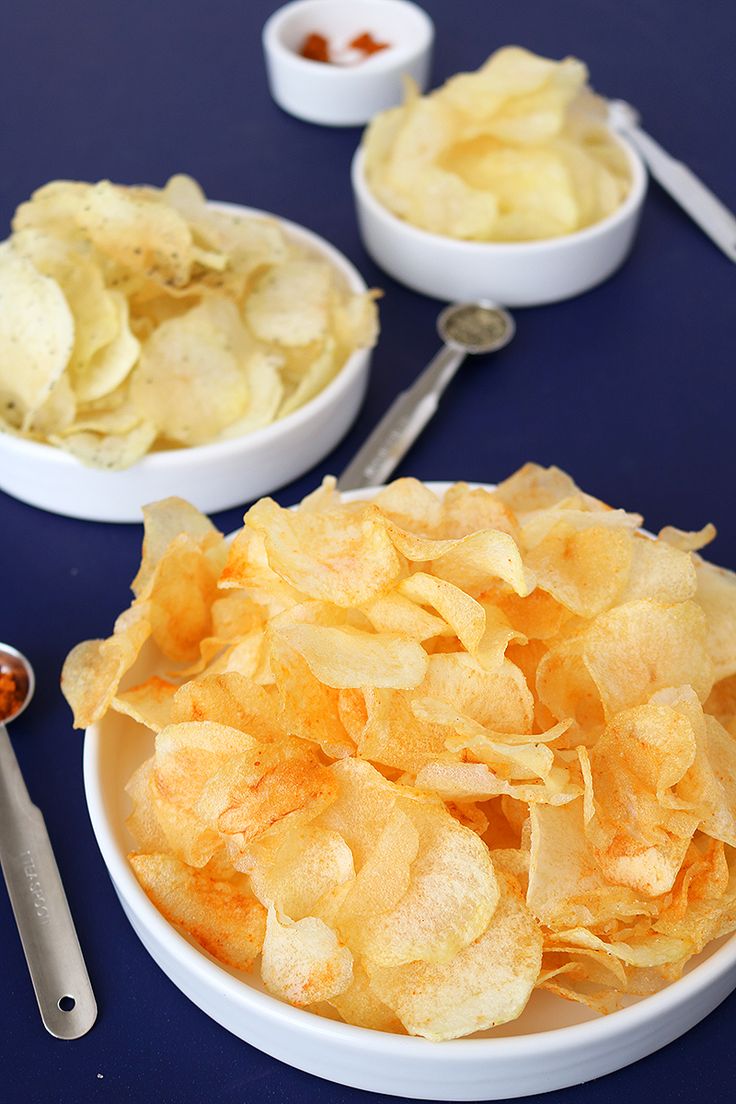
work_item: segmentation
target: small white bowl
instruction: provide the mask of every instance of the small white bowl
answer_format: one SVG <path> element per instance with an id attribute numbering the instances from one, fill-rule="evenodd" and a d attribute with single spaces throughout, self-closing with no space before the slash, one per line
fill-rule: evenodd
<path id="1" fill-rule="evenodd" d="M 232 440 L 148 454 L 129 468 L 118 472 L 87 467 L 60 448 L 0 433 L 0 489 L 22 501 L 57 514 L 90 520 L 113 522 L 141 522 L 141 505 L 172 495 L 184 497 L 207 514 L 243 504 L 271 492 L 303 474 L 327 455 L 346 433 L 358 413 L 367 386 L 371 356 L 370 350 L 356 350 L 326 387 L 302 407 L 274 423 Z M 276 218 L 287 236 L 312 252 L 325 257 L 340 274 L 353 293 L 366 292 L 365 282 L 347 258 L 322 238 L 289 220 Z M 228 203 L 213 203 L 212 207 L 232 214 L 277 218 L 265 212 Z"/>
<path id="2" fill-rule="evenodd" d="M 630 192 L 615 212 L 591 226 L 568 235 L 536 241 L 504 243 L 464 241 L 428 232 L 397 217 L 377 199 L 366 180 L 362 147 L 353 156 L 351 175 L 359 227 L 365 248 L 376 263 L 399 282 L 416 291 L 448 302 L 486 298 L 509 307 L 535 306 L 565 299 L 589 290 L 612 275 L 625 260 L 635 239 L 647 186 L 647 174 L 639 153 L 621 135 L 613 135 L 628 157 L 631 174 Z"/>
<path id="3" fill-rule="evenodd" d="M 401 102 L 404 95 L 403 76 L 410 75 L 422 91 L 427 87 L 435 28 L 429 16 L 416 4 L 402 0 L 296 0 L 274 12 L 263 27 L 263 46 L 270 91 L 277 104 L 290 114 L 313 123 L 335 126 L 353 126 L 365 124 L 376 114 Z M 315 62 L 300 56 L 299 50 L 306 36 L 313 32 L 323 34 L 333 46 L 342 47 L 362 32 L 370 32 L 377 41 L 387 42 L 389 47 L 351 66 Z"/>
<path id="4" fill-rule="evenodd" d="M 736 987 L 736 935 L 709 946 L 681 980 L 606 1017 L 542 991 L 535 991 L 521 1018 L 484 1034 L 438 1044 L 419 1038 L 388 1034 L 337 1022 L 291 1007 L 265 992 L 256 972 L 246 975 L 222 966 L 169 924 L 151 903 L 134 876 L 126 857 L 133 844 L 125 826 L 130 803 L 123 787 L 134 770 L 153 753 L 153 735 L 129 718 L 112 712 L 86 732 L 84 747 L 84 783 L 91 823 L 105 863 L 122 906 L 135 932 L 160 968 L 195 1005 L 236 1036 L 285 1063 L 339 1084 L 406 1098 L 445 1101 L 482 1101 L 514 1098 L 575 1085 L 614 1071 L 656 1051 L 702 1020 Z M 131 686 L 156 672 L 151 653 L 144 650 L 125 681 Z M 376 493 L 376 487 L 350 493 L 346 498 L 364 498 Z M 449 484 L 428 484 L 441 494 Z"/>

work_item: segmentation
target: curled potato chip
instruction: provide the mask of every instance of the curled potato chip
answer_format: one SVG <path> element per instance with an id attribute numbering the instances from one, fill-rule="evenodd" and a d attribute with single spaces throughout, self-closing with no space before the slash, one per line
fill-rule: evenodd
<path id="1" fill-rule="evenodd" d="M 251 863 L 250 877 L 254 893 L 266 907 L 273 905 L 278 911 L 296 920 L 315 915 L 322 897 L 354 878 L 354 865 L 352 852 L 339 833 L 313 825 L 302 825 L 284 837 L 269 838 L 253 845 L 249 851 Z"/>
<path id="2" fill-rule="evenodd" d="M 652 704 L 621 711 L 609 725 L 590 753 L 594 814 L 586 828 L 599 867 L 611 882 L 630 887 L 646 896 L 657 896 L 671 889 L 698 824 L 698 818 L 689 804 L 678 798 L 675 789 L 696 758 L 696 740 L 692 725 L 683 713 L 663 705 Z"/>
<path id="3" fill-rule="evenodd" d="M 342 606 L 359 605 L 387 592 L 401 574 L 401 563 L 387 535 L 380 514 L 374 506 L 366 505 L 351 513 L 311 512 L 292 513 L 279 507 L 271 499 L 263 499 L 246 513 L 245 526 L 263 534 L 268 565 L 289 584 L 310 597 L 327 600 Z"/>
<path id="4" fill-rule="evenodd" d="M 421 605 L 432 606 L 446 623 L 452 628 L 467 651 L 473 653 L 478 647 L 486 630 L 486 617 L 483 607 L 458 587 L 442 579 L 438 579 L 426 572 L 415 572 L 399 584 L 399 592 Z"/>
<path id="5" fill-rule="evenodd" d="M 322 338 L 327 329 L 333 276 L 329 267 L 324 261 L 306 259 L 290 261 L 265 273 L 258 281 L 246 302 L 245 315 L 248 324 L 256 336 L 265 341 L 278 343 L 287 346 L 301 346 Z"/>
<path id="6" fill-rule="evenodd" d="M 264 983 L 271 992 L 292 1004 L 302 1006 L 334 998 L 347 989 L 352 980 L 353 959 L 348 947 L 341 946 L 335 933 L 319 918 L 307 917 L 295 922 L 286 916 L 279 917 L 275 909 L 271 906 L 268 911 L 261 970 Z"/>
<path id="7" fill-rule="evenodd" d="M 696 565 L 697 583 L 696 601 L 705 614 L 706 626 L 706 649 L 713 663 L 715 678 L 719 680 L 736 673 L 736 575 L 732 572 L 701 561 Z"/>
<path id="8" fill-rule="evenodd" d="M 25 428 L 33 415 L 48 398 L 53 387 L 66 367 L 71 355 L 74 341 L 74 319 L 59 285 L 51 278 L 41 274 L 30 261 L 5 250 L 0 256 L 0 373 L 0 410 L 6 422 L 15 428 Z"/>
<path id="9" fill-rule="evenodd" d="M 393 908 L 385 907 L 369 915 L 358 913 L 357 928 L 351 938 L 360 948 L 367 963 L 388 966 L 396 966 L 421 960 L 433 963 L 446 963 L 478 937 L 487 925 L 498 902 L 499 891 L 494 870 L 487 849 L 475 833 L 459 824 L 440 806 L 416 804 L 403 806 L 418 834 L 418 853 L 410 868 L 407 890 Z"/>
<path id="10" fill-rule="evenodd" d="M 314 818 L 334 800 L 336 789 L 330 770 L 321 764 L 311 749 L 294 740 L 285 740 L 279 744 L 255 746 L 250 750 L 232 757 L 206 784 L 197 803 L 197 813 L 203 821 L 224 835 L 238 835 L 245 844 L 257 839 L 274 826 L 284 829 L 284 820 L 292 814 L 290 823 Z"/>
<path id="11" fill-rule="evenodd" d="M 126 791 L 131 799 L 132 808 L 125 822 L 128 830 L 135 841 L 138 851 L 149 853 L 165 853 L 169 847 L 169 842 L 158 820 L 152 788 L 155 760 L 152 756 L 137 768 L 126 785 Z"/>
<path id="12" fill-rule="evenodd" d="M 517 1017 L 527 1004 L 541 965 L 542 939 L 538 926 L 526 907 L 518 889 L 509 877 L 501 875 L 499 901 L 485 928 L 476 939 L 445 963 L 415 962 L 393 967 L 368 965 L 370 985 L 382 1002 L 393 1009 L 409 1033 L 437 1041 L 454 1038 L 491 1027 Z"/>
<path id="13" fill-rule="evenodd" d="M 112 708 L 131 717 L 155 732 L 159 731 L 171 722 L 172 699 L 177 689 L 176 685 L 157 676 L 153 676 L 143 683 L 117 694 L 112 701 Z"/>
<path id="14" fill-rule="evenodd" d="M 117 692 L 121 679 L 134 663 L 143 645 L 151 633 L 151 626 L 146 605 L 134 605 L 117 619 L 113 635 L 105 640 L 85 641 L 74 647 L 65 660 L 61 676 L 62 690 L 73 711 L 75 727 L 87 727 L 104 716 Z"/>
<path id="15" fill-rule="evenodd" d="M 237 969 L 249 971 L 262 948 L 266 928 L 265 911 L 257 900 L 237 885 L 211 879 L 203 872 L 193 870 L 167 854 L 132 854 L 128 857 L 138 880 L 159 911 L 172 923 L 186 931 L 201 947 L 218 960 Z"/>
<path id="16" fill-rule="evenodd" d="M 531 845 L 528 881 L 527 904 L 539 921 L 554 931 L 574 927 L 598 927 L 618 919 L 634 917 L 647 911 L 647 904 L 630 888 L 607 880 L 598 866 L 585 830 L 582 799 L 558 806 L 536 803 L 530 805 L 531 829 Z"/>
<path id="17" fill-rule="evenodd" d="M 396 634 L 366 633 L 348 626 L 337 627 L 302 624 L 296 624 L 280 630 L 288 644 L 304 658 L 310 669 L 322 683 L 335 688 L 347 688 L 368 685 L 400 689 L 416 687 L 422 680 L 427 669 L 428 657 L 421 647 L 410 638 Z"/>

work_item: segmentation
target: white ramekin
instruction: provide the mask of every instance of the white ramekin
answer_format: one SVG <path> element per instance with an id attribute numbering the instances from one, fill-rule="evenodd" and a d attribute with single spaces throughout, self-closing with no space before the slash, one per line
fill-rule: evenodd
<path id="1" fill-rule="evenodd" d="M 455 301 L 485 298 L 510 307 L 534 306 L 566 299 L 591 289 L 614 273 L 629 255 L 636 233 L 646 192 L 647 174 L 638 152 L 622 136 L 614 136 L 628 156 L 632 184 L 626 198 L 612 215 L 582 230 L 564 236 L 536 241 L 502 243 L 465 241 L 435 234 L 414 226 L 393 214 L 375 197 L 366 180 L 362 147 L 354 155 L 351 174 L 358 222 L 364 246 L 375 262 L 396 280 L 414 290 L 442 300 Z"/>
<path id="2" fill-rule="evenodd" d="M 434 34 L 433 22 L 419 6 L 406 0 L 297 0 L 275 11 L 263 27 L 263 46 L 270 91 L 277 104 L 290 114 L 311 122 L 335 126 L 352 126 L 365 124 L 377 113 L 402 102 L 404 92 L 404 76 L 411 76 L 423 92 L 428 82 Z M 319 63 L 304 58 L 297 52 L 309 33 L 320 33 L 336 44 L 345 43 L 364 31 L 370 31 L 375 39 L 388 42 L 390 47 L 351 67 Z"/>

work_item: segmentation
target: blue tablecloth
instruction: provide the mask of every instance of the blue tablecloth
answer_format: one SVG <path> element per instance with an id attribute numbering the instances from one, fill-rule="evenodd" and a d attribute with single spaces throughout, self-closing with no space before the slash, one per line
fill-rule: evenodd
<path id="1" fill-rule="evenodd" d="M 355 262 L 370 283 L 384 288 L 381 336 L 366 404 L 351 434 L 318 468 L 276 496 L 286 505 L 296 500 L 325 473 L 340 471 L 397 391 L 407 384 L 434 352 L 436 303 L 398 287 L 371 264 L 358 241 L 347 171 L 360 131 L 313 127 L 282 114 L 268 96 L 260 48 L 260 27 L 275 5 L 264 0 L 63 0 L 11 0 L 2 10 L 0 221 L 5 229 L 16 205 L 41 183 L 58 177 L 161 183 L 175 170 L 193 173 L 210 196 L 270 209 L 326 235 Z M 426 479 L 498 480 L 527 459 L 560 464 L 594 495 L 643 512 L 651 529 L 669 522 L 688 529 L 713 519 L 720 532 L 712 558 L 736 568 L 736 511 L 734 507 L 734 268 L 655 185 L 651 187 L 635 252 L 623 270 L 606 284 L 573 302 L 517 312 L 518 334 L 513 344 L 494 358 L 468 364 L 448 393 L 440 413 L 399 470 Z M 81 778 L 81 741 L 58 689 L 59 669 L 70 646 L 84 638 L 107 635 L 117 612 L 127 605 L 141 539 L 140 527 L 88 523 L 49 515 L 0 494 L 0 637 L 32 655 L 38 673 L 38 698 L 11 732 L 31 794 L 44 811 L 97 996 L 100 1016 L 90 1035 L 76 1042 L 56 1042 L 41 1027 L 6 894 L 0 890 L 0 1098 L 12 1104 L 154 1101 L 158 1104 L 281 1102 L 359 1103 L 371 1097 L 294 1071 L 246 1046 L 191 1005 L 155 966 L 126 923 L 101 860 L 87 818 Z M 497 46 L 516 42 L 556 58 L 571 53 L 588 61 L 596 87 L 638 105 L 651 132 L 736 208 L 733 45 L 736 21 L 730 0 L 698 4 L 681 0 L 434 0 L 425 4 L 438 27 L 433 81 L 476 66 Z M 550 1095 L 549 1103 L 634 1099 L 731 1100 L 736 997 L 731 997 L 703 1023 L 656 1055 L 594 1083 Z M 240 523 L 241 508 L 214 518 L 227 531 Z"/>

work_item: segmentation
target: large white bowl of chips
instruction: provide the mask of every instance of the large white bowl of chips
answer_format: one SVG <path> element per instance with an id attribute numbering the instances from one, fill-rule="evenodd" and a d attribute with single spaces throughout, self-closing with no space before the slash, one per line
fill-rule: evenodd
<path id="1" fill-rule="evenodd" d="M 358 148 L 352 163 L 352 184 L 360 232 L 365 248 L 376 263 L 396 280 L 414 290 L 442 300 L 456 301 L 486 299 L 512 307 L 536 306 L 576 296 L 603 282 L 623 264 L 633 245 L 646 192 L 647 174 L 639 154 L 624 138 L 617 138 L 629 161 L 631 180 L 629 193 L 614 213 L 583 229 L 563 236 L 532 241 L 492 242 L 468 241 L 435 234 L 413 225 L 394 214 L 377 199 L 366 180 L 363 147 Z"/>
<path id="2" fill-rule="evenodd" d="M 134 844 L 125 823 L 131 804 L 124 787 L 133 772 L 152 752 L 153 734 L 121 713 L 109 712 L 102 721 L 86 730 L 84 750 L 84 784 L 93 830 L 121 905 L 140 940 L 169 979 L 207 1015 L 241 1039 L 289 1065 L 339 1084 L 406 1098 L 447 1101 L 507 1099 L 550 1091 L 585 1082 L 633 1063 L 674 1040 L 709 1014 L 736 987 L 736 936 L 716 941 L 688 964 L 684 977 L 651 996 L 637 999 L 606 1017 L 537 989 L 519 1018 L 494 1029 L 458 1040 L 435 1043 L 421 1038 L 385 1033 L 338 1022 L 289 1006 L 267 993 L 256 973 L 244 974 L 220 964 L 171 925 L 154 906 L 138 883 L 126 856 Z M 147 645 L 126 678 L 133 686 L 158 671 Z M 370 497 L 377 488 L 350 493 L 346 498 Z M 428 484 L 441 494 L 449 484 Z"/>
<path id="3" fill-rule="evenodd" d="M 226 509 L 268 494 L 303 474 L 331 451 L 348 430 L 358 412 L 366 390 L 371 358 L 370 349 L 357 349 L 324 389 L 301 407 L 277 421 L 236 438 L 195 446 L 149 453 L 126 470 L 112 471 L 85 466 L 75 457 L 57 447 L 0 432 L 0 489 L 24 502 L 58 514 L 90 520 L 117 522 L 141 522 L 141 505 L 172 495 L 184 496 L 206 514 Z M 310 252 L 329 261 L 349 290 L 359 294 L 367 290 L 364 280 L 346 257 L 321 237 L 292 222 L 268 214 L 278 222 L 288 237 Z M 216 208 L 239 216 L 263 216 L 268 213 L 234 204 L 217 203 Z"/>

